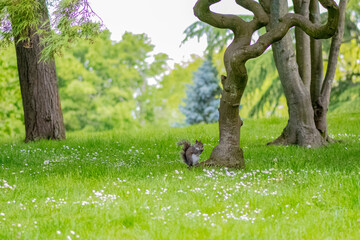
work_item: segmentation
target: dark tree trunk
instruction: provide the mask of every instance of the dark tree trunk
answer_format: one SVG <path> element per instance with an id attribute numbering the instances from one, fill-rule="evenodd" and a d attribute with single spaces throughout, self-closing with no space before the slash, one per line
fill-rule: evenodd
<path id="1" fill-rule="evenodd" d="M 222 80 L 223 88 L 221 96 L 219 111 L 219 144 L 213 150 L 210 157 L 207 161 L 201 163 L 202 166 L 225 166 L 231 168 L 244 168 L 245 164 L 242 150 L 240 147 L 240 129 L 243 123 L 239 115 L 239 108 L 240 102 L 247 80 L 247 74 L 235 76 L 231 71 L 228 78 L 222 75 Z M 243 83 L 244 87 L 240 88 L 238 83 Z"/>
<path id="2" fill-rule="evenodd" d="M 56 76 L 55 61 L 52 59 L 45 62 L 40 60 L 41 52 L 43 48 L 40 42 L 40 37 L 32 28 L 29 32 L 30 41 L 18 41 L 19 37 L 15 37 L 15 43 L 19 76 L 24 113 L 26 135 L 25 142 L 43 139 L 65 139 L 65 131 L 62 114 Z M 45 7 L 43 10 L 43 19 L 49 19 Z"/>
<path id="3" fill-rule="evenodd" d="M 314 114 L 309 91 L 300 77 L 297 63 L 292 41 L 290 34 L 286 34 L 284 38 L 278 42 L 274 43 L 272 46 L 276 65 L 287 102 L 289 115 L 289 119 L 287 124 L 280 137 L 279 137 L 268 144 L 283 145 L 296 145 L 317 147 L 326 144 L 316 128 L 314 121 Z M 272 9 L 272 22 L 273 20 L 275 25 L 279 18 L 288 12 L 287 4 L 285 0 L 283 0 L 279 9 L 275 8 Z"/>
<path id="4" fill-rule="evenodd" d="M 243 123 L 239 115 L 239 108 L 242 96 L 248 81 L 248 77 L 244 61 L 237 64 L 237 58 L 233 56 L 237 49 L 238 49 L 249 44 L 251 35 L 245 36 L 240 40 L 236 37 L 233 42 L 229 45 L 224 55 L 224 64 L 228 76 L 221 76 L 221 81 L 223 88 L 221 95 L 219 111 L 219 143 L 213 150 L 210 157 L 207 161 L 201 163 L 201 166 L 222 166 L 232 168 L 245 168 L 245 164 L 242 150 L 240 147 L 240 129 Z"/>

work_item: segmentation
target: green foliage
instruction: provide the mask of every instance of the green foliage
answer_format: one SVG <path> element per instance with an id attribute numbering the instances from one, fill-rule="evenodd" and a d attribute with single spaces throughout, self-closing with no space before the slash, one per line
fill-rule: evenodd
<path id="1" fill-rule="evenodd" d="M 241 141 L 247 166 L 246 170 L 206 169 L 189 169 L 180 159 L 177 141 L 186 137 L 192 141 L 200 138 L 205 143 L 201 161 L 208 158 L 212 148 L 218 144 L 218 125 L 200 125 L 183 128 L 148 129 L 139 131 L 106 132 L 93 134 L 69 133 L 66 141 L 44 141 L 28 144 L 23 143 L 21 138 L 0 142 L 0 238 L 5 239 L 166 239 L 310 239 L 357 239 L 360 234 L 359 223 L 360 169 L 359 164 L 360 144 L 360 114 L 329 115 L 330 134 L 344 141 L 322 148 L 310 149 L 293 146 L 285 147 L 265 146 L 272 136 L 278 136 L 287 119 L 244 120 Z"/>
<path id="2" fill-rule="evenodd" d="M 86 42 L 81 42 L 72 50 L 68 50 L 63 58 L 58 58 L 57 65 L 60 91 L 66 128 L 70 130 L 95 130 L 126 129 L 137 128 L 142 121 L 147 122 L 153 121 L 153 104 L 152 96 L 154 89 L 148 83 L 149 78 L 156 79 L 164 70 L 167 55 L 161 54 L 152 54 L 154 48 L 146 34 L 139 34 L 125 33 L 121 41 L 117 42 L 110 41 L 110 32 L 106 32 L 91 45 Z"/>
<path id="3" fill-rule="evenodd" d="M 157 54 L 151 53 L 154 48 L 146 34 L 137 34 L 125 33 L 122 40 L 118 42 L 110 41 L 110 32 L 106 31 L 92 44 L 87 41 L 79 41 L 75 47 L 64 52 L 62 57 L 56 59 L 58 82 L 65 124 L 68 131 L 76 131 L 80 130 L 91 131 L 97 131 L 115 129 L 134 129 L 139 127 L 142 119 L 143 123 L 155 122 L 154 107 L 157 100 L 156 94 L 157 88 L 148 84 L 150 80 L 155 83 L 160 80 L 166 66 L 167 55 L 161 53 Z M 0 93 L 2 105 L 6 106 L 0 111 L 1 121 L 0 135 L 14 136 L 14 134 L 23 132 L 23 116 L 19 85 L 17 78 L 16 60 L 14 50 L 1 51 L 0 77 L 1 83 Z"/>
<path id="4" fill-rule="evenodd" d="M 13 41 L 15 37 L 20 41 L 24 41 L 30 48 L 30 37 L 34 32 L 41 36 L 41 43 L 44 47 L 41 58 L 45 60 L 53 58 L 56 53 L 61 55 L 65 48 L 72 46 L 80 39 L 87 39 L 91 41 L 101 33 L 103 29 L 101 18 L 92 10 L 87 0 L 61 0 L 57 1 L 33 0 L 2 0 L 0 4 L 0 46 L 6 46 Z M 48 5 L 53 7 L 52 16 L 48 16 Z"/>
<path id="5" fill-rule="evenodd" d="M 18 78 L 17 67 L 16 60 L 14 56 L 14 48 L 9 49 L 0 52 L 0 104 L 1 108 L 0 113 L 0 138 L 7 137 L 13 137 L 20 134 L 24 134 L 23 118 L 24 120 L 20 88 Z"/>
<path id="6" fill-rule="evenodd" d="M 358 0 L 348 0 L 346 7 L 347 9 L 345 14 L 345 18 L 344 33 L 342 41 L 344 44 L 350 42 L 354 39 L 359 45 L 360 41 L 360 28 L 359 30 L 360 22 L 360 5 L 358 4 Z M 331 37 L 330 39 L 326 39 L 322 40 L 324 53 L 326 55 L 328 54 L 331 44 Z M 321 15 L 321 19 L 323 23 L 325 23 L 327 18 L 327 12 Z"/>
<path id="7" fill-rule="evenodd" d="M 38 14 L 43 6 L 41 5 L 40 1 L 34 0 L 2 0 L 0 4 L 0 22 L 4 29 L 0 29 L 0 47 L 8 46 L 13 40 L 14 36 L 18 36 L 18 41 L 23 41 L 28 42 L 30 39 L 29 33 L 29 29 L 36 29 L 40 25 L 41 21 L 39 14 Z"/>
<path id="8" fill-rule="evenodd" d="M 259 117 L 282 116 L 287 116 L 287 107 L 286 102 L 279 79 L 275 64 L 273 60 L 273 55 L 272 51 L 268 51 L 256 59 L 252 59 L 245 64 L 248 70 L 248 76 L 249 80 L 242 99 L 242 103 L 243 107 L 239 113 L 244 117 Z"/>
<path id="9" fill-rule="evenodd" d="M 206 36 L 207 40 L 207 46 L 206 51 L 210 54 L 217 50 L 221 51 L 228 43 L 229 41 L 233 39 L 233 33 L 227 29 L 223 29 L 215 28 L 208 24 L 201 21 L 196 21 L 196 22 L 192 24 L 185 29 L 184 33 L 186 36 L 182 43 L 183 44 L 193 38 L 197 38 L 198 42 L 204 36 Z"/>
<path id="10" fill-rule="evenodd" d="M 359 103 L 360 95 L 360 84 L 358 82 L 356 85 L 349 87 L 348 85 L 345 89 L 347 90 L 341 91 L 341 93 L 332 103 L 330 110 L 335 113 L 344 113 L 348 112 L 355 113 L 360 112 L 360 101 Z"/>
<path id="11" fill-rule="evenodd" d="M 56 54 L 62 55 L 64 48 L 70 47 L 74 47 L 76 43 L 79 39 L 85 39 L 91 42 L 100 35 L 103 29 L 101 18 L 92 10 L 87 0 L 60 0 L 55 6 L 55 10 L 50 18 L 50 22 L 53 27 L 50 32 L 48 29 L 39 29 L 38 33 L 43 36 L 42 43 L 45 47 L 42 52 L 42 59 L 45 60 L 51 58 Z"/>
<path id="12" fill-rule="evenodd" d="M 338 67 L 336 72 L 335 79 L 330 101 L 330 111 L 339 112 L 358 112 L 360 109 L 360 104 L 359 100 L 360 94 L 359 88 L 360 84 L 360 47 L 358 44 L 356 39 L 354 39 L 348 43 L 343 43 L 340 50 L 340 54 L 338 62 Z"/>
<path id="13" fill-rule="evenodd" d="M 356 24 L 358 27 L 358 25 L 360 22 L 360 6 L 358 0 L 348 0 L 347 5 L 347 15 L 349 15 L 350 20 Z M 360 37 L 359 30 L 357 30 L 358 35 L 358 39 Z"/>
<path id="14" fill-rule="evenodd" d="M 360 82 L 359 76 L 360 74 L 360 46 L 354 38 L 350 43 L 346 43 L 341 45 L 341 48 L 338 62 L 338 66 L 336 74 L 338 81 L 347 81 L 355 83 Z"/>
<path id="15" fill-rule="evenodd" d="M 199 68 L 203 61 L 200 57 L 193 56 L 193 59 L 189 62 L 175 65 L 173 70 L 168 74 L 164 76 L 159 83 L 160 85 L 156 90 L 155 97 L 156 97 L 154 109 L 155 116 L 154 123 L 155 125 L 166 126 L 172 126 L 184 123 L 185 117 L 179 110 L 179 106 L 182 102 L 182 100 L 186 95 L 186 85 L 191 83 L 193 78 L 193 73 Z"/>

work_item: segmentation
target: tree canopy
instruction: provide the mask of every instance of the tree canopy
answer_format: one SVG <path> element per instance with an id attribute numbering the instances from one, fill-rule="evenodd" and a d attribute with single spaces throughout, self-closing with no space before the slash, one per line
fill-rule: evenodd
<path id="1" fill-rule="evenodd" d="M 20 1 L 6 0 L 0 1 L 0 47 L 7 46 L 13 42 L 15 35 L 19 41 L 30 43 L 29 29 L 36 29 L 37 33 L 42 35 L 41 43 L 44 47 L 42 54 L 42 59 L 48 59 L 53 57 L 55 53 L 61 54 L 65 47 L 68 47 L 79 39 L 87 39 L 91 41 L 94 37 L 98 36 L 104 28 L 102 20 L 92 9 L 88 0 L 24 0 Z M 42 15 L 37 13 L 41 11 L 48 11 L 49 8 L 53 14 L 49 15 L 49 19 L 43 19 Z M 48 26 L 52 29 L 48 32 Z M 43 9 L 45 7 L 48 9 Z"/>

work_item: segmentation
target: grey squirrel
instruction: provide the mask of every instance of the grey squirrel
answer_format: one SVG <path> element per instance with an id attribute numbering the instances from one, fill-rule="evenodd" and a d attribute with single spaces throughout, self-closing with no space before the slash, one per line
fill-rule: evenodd
<path id="1" fill-rule="evenodd" d="M 181 156 L 184 161 L 188 166 L 189 170 L 191 166 L 195 166 L 199 164 L 199 161 L 200 155 L 203 151 L 203 144 L 201 141 L 197 141 L 197 139 L 195 143 L 192 147 L 189 141 L 184 140 L 177 143 L 179 145 L 183 145 L 182 153 L 181 151 Z"/>

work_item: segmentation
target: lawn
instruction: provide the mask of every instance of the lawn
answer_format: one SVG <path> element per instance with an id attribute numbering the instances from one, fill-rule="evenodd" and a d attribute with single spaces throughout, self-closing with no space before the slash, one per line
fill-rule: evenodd
<path id="1" fill-rule="evenodd" d="M 266 143 L 279 135 L 286 123 L 286 119 L 273 118 L 256 120 L 245 119 L 241 132 L 241 145 L 244 151 L 246 170 L 237 170 L 220 168 L 196 169 L 189 170 L 179 157 L 180 148 L 176 144 L 178 140 L 187 139 L 194 141 L 199 138 L 206 145 L 200 160 L 206 160 L 218 140 L 218 125 L 200 125 L 183 128 L 150 129 L 134 132 L 105 132 L 93 134 L 69 133 L 66 141 L 41 141 L 28 144 L 22 143 L 22 138 L 1 140 L 0 149 L 0 239 L 235 239 L 360 239 L 360 113 L 329 116 L 329 133 L 341 142 L 317 149 L 290 146 L 286 147 L 266 146 Z"/>

